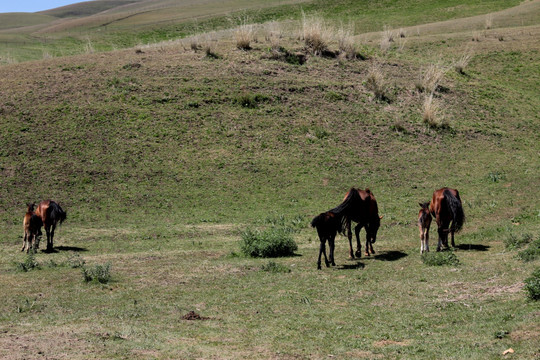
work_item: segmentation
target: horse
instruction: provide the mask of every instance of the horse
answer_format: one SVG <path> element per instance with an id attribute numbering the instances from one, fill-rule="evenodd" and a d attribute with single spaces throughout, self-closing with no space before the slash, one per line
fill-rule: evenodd
<path id="1" fill-rule="evenodd" d="M 34 213 L 34 203 L 28 203 L 27 206 L 27 211 L 24 217 L 23 222 L 24 233 L 22 252 L 26 249 L 26 253 L 28 253 L 31 247 L 35 253 L 39 245 L 39 237 L 42 235 L 41 228 L 43 225 L 41 218 Z"/>
<path id="2" fill-rule="evenodd" d="M 321 254 L 324 254 L 326 267 L 330 267 L 330 262 L 334 267 L 335 265 L 334 258 L 335 238 L 338 231 L 340 231 L 342 224 L 342 218 L 340 215 L 336 214 L 331 211 L 327 211 L 320 214 L 313 219 L 311 223 L 311 227 L 316 227 L 320 241 L 320 246 L 317 265 L 317 269 L 321 270 Z M 326 253 L 326 241 L 328 241 L 330 253 L 329 252 L 330 261 L 328 259 Z"/>
<path id="3" fill-rule="evenodd" d="M 324 254 L 326 267 L 329 267 L 331 263 L 335 267 L 334 255 L 335 241 L 336 234 L 339 232 L 343 234 L 345 230 L 346 220 L 352 214 L 353 210 L 357 208 L 358 204 L 361 200 L 358 190 L 351 188 L 344 200 L 340 205 L 328 211 L 321 213 L 312 220 L 311 225 L 317 229 L 320 242 L 320 246 L 318 260 L 318 269 L 321 269 L 321 255 Z M 329 244 L 330 254 L 329 253 L 330 262 L 328 259 L 326 253 L 326 240 Z"/>
<path id="4" fill-rule="evenodd" d="M 67 213 L 61 208 L 59 204 L 51 200 L 45 200 L 40 202 L 36 210 L 36 214 L 40 217 L 44 225 L 46 231 L 47 239 L 47 251 L 53 251 L 53 241 L 55 228 L 58 223 L 62 224 L 67 217 Z"/>
<path id="5" fill-rule="evenodd" d="M 365 226 L 366 232 L 366 248 L 365 252 L 366 256 L 370 256 L 370 252 L 375 255 L 372 244 L 376 242 L 377 232 L 380 226 L 380 220 L 384 217 L 378 215 L 378 206 L 374 194 L 368 189 L 362 190 L 352 188 L 359 193 L 358 194 L 361 200 L 354 203 L 354 208 L 347 217 L 345 225 L 349 242 L 349 258 L 354 259 L 352 240 L 351 221 L 356 222 L 355 232 L 357 243 L 356 257 L 361 257 L 361 246 L 359 236 L 361 229 Z M 349 195 L 350 191 L 345 196 L 345 200 Z"/>
<path id="6" fill-rule="evenodd" d="M 437 190 L 433 194 L 432 200 L 430 204 L 430 211 L 432 216 L 435 217 L 438 228 L 439 241 L 438 242 L 437 251 L 441 250 L 443 246 L 448 248 L 448 232 L 451 232 L 451 241 L 452 247 L 455 247 L 454 237 L 454 233 L 461 230 L 465 220 L 465 216 L 458 190 L 445 187 Z"/>
<path id="7" fill-rule="evenodd" d="M 420 233 L 421 246 L 420 253 L 429 252 L 429 230 L 432 220 L 432 218 L 429 207 L 430 205 L 430 201 L 423 203 L 419 203 L 421 208 L 418 215 L 418 225 Z"/>

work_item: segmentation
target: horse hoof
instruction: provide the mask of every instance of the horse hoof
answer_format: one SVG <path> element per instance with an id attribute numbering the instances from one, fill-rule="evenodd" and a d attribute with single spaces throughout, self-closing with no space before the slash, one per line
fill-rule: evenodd
<path id="1" fill-rule="evenodd" d="M 357 257 L 361 257 L 361 251 L 357 250 L 355 254 Z"/>
<path id="2" fill-rule="evenodd" d="M 369 257 L 371 255 L 367 252 L 364 254 Z"/>

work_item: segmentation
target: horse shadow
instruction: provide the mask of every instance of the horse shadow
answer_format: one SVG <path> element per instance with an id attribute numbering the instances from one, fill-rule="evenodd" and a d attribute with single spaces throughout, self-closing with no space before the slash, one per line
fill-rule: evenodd
<path id="1" fill-rule="evenodd" d="M 348 270 L 363 269 L 365 266 L 365 264 L 361 262 L 356 262 L 352 264 L 345 264 L 336 266 L 335 270 Z"/>
<path id="2" fill-rule="evenodd" d="M 373 258 L 377 260 L 388 261 L 396 261 L 409 255 L 401 251 L 386 251 L 386 252 L 379 254 L 375 255 Z"/>
<path id="3" fill-rule="evenodd" d="M 52 252 L 67 251 L 80 252 L 84 252 L 88 251 L 88 249 L 79 247 L 71 246 L 58 246 L 54 248 Z"/>
<path id="4" fill-rule="evenodd" d="M 490 250 L 490 246 L 479 244 L 460 244 L 455 247 L 460 250 L 471 251 L 488 251 L 489 248 Z"/>

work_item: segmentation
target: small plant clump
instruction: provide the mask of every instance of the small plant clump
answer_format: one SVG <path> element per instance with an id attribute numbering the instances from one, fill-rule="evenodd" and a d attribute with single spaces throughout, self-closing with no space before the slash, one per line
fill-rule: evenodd
<path id="1" fill-rule="evenodd" d="M 87 267 L 83 266 L 82 269 L 83 277 L 85 282 L 94 282 L 98 283 L 105 284 L 109 282 L 111 278 L 111 263 L 106 263 L 104 264 L 97 264 L 92 267 Z"/>
<path id="2" fill-rule="evenodd" d="M 525 279 L 525 284 L 524 288 L 527 292 L 530 299 L 536 301 L 540 300 L 540 266 L 533 271 L 533 272 L 529 278 Z"/>
<path id="3" fill-rule="evenodd" d="M 293 239 L 290 230 L 286 228 L 272 227 L 265 230 L 259 230 L 247 229 L 242 235 L 241 250 L 244 255 L 252 257 L 276 257 L 291 256 L 299 248 Z"/>
<path id="4" fill-rule="evenodd" d="M 17 268 L 19 271 L 26 272 L 33 270 L 40 269 L 40 265 L 35 258 L 35 253 L 32 251 L 27 254 L 27 255 L 24 261 L 16 263 Z"/>
<path id="5" fill-rule="evenodd" d="M 453 251 L 444 251 L 440 252 L 429 252 L 422 254 L 422 259 L 423 263 L 429 266 L 444 266 L 442 265 L 456 266 L 460 264 L 459 260 Z"/>
<path id="6" fill-rule="evenodd" d="M 528 234 L 525 234 L 517 235 L 514 233 L 509 233 L 505 239 L 503 241 L 507 250 L 512 250 L 521 248 L 532 241 L 532 235 Z"/>
<path id="7" fill-rule="evenodd" d="M 537 238 L 537 239 L 530 243 L 528 247 L 518 253 L 518 258 L 526 262 L 533 261 L 539 258 L 540 256 L 540 238 Z"/>
<path id="8" fill-rule="evenodd" d="M 270 261 L 270 262 L 266 264 L 261 266 L 261 271 L 269 272 L 272 273 L 287 273 L 292 272 L 290 268 L 282 264 L 277 263 L 273 261 Z"/>

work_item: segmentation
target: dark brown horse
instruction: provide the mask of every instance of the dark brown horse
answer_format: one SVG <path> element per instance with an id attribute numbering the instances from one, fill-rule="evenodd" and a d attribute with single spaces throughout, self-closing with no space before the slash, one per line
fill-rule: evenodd
<path id="1" fill-rule="evenodd" d="M 45 200 L 40 202 L 36 210 L 36 214 L 40 217 L 43 222 L 46 231 L 47 239 L 47 251 L 53 251 L 53 246 L 54 232 L 57 224 L 60 223 L 60 224 L 66 219 L 67 215 L 65 211 L 61 208 L 59 204 L 51 200 Z"/>
<path id="2" fill-rule="evenodd" d="M 430 206 L 430 213 L 435 217 L 438 228 L 439 241 L 438 242 L 437 251 L 440 251 L 444 247 L 448 248 L 448 232 L 451 232 L 451 241 L 452 247 L 455 247 L 454 238 L 454 233 L 460 231 L 465 220 L 465 217 L 461 201 L 458 190 L 444 187 L 434 192 Z"/>
<path id="3" fill-rule="evenodd" d="M 430 205 L 430 201 L 423 203 L 419 203 L 421 208 L 418 215 L 418 224 L 420 235 L 421 242 L 421 246 L 420 253 L 429 252 L 429 231 L 432 220 L 432 218 L 429 207 Z"/>
<path id="4" fill-rule="evenodd" d="M 359 236 L 361 229 L 365 226 L 366 234 L 366 245 L 365 254 L 368 256 L 375 253 L 372 244 L 375 243 L 378 230 L 380 226 L 380 221 L 383 217 L 378 215 L 378 206 L 374 195 L 369 189 L 363 190 L 352 188 L 345 196 L 345 200 L 349 195 L 350 191 L 354 189 L 358 194 L 361 200 L 354 203 L 354 208 L 347 216 L 346 220 L 347 238 L 348 236 L 350 250 L 349 257 L 354 260 L 352 241 L 351 221 L 356 222 L 355 233 L 357 244 L 356 256 L 361 258 L 361 246 Z"/>
<path id="5" fill-rule="evenodd" d="M 24 217 L 23 222 L 24 234 L 22 251 L 26 250 L 27 254 L 31 248 L 35 252 L 39 246 L 39 237 L 42 235 L 41 228 L 43 225 L 41 218 L 34 213 L 34 203 L 29 203 L 31 204 L 27 204 L 27 211 Z"/>

